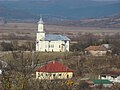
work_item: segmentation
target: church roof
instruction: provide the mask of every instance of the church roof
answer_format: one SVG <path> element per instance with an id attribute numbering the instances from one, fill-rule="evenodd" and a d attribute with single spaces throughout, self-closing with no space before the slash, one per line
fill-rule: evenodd
<path id="1" fill-rule="evenodd" d="M 70 41 L 70 39 L 68 37 L 60 35 L 52 34 L 46 34 L 45 36 L 45 40 L 48 41 L 60 41 L 58 40 L 65 41 Z"/>
<path id="2" fill-rule="evenodd" d="M 43 66 L 38 68 L 37 71 L 40 72 L 73 72 L 73 70 L 65 66 L 61 63 L 56 61 L 53 61 Z"/>

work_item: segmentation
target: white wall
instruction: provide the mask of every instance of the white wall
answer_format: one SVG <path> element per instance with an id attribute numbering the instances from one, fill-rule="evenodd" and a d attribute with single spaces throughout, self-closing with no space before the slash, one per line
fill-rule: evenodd
<path id="1" fill-rule="evenodd" d="M 90 54 L 94 56 L 105 56 L 107 52 L 108 51 L 91 51 L 93 50 L 89 51 Z"/>
<path id="2" fill-rule="evenodd" d="M 111 77 L 113 76 L 107 75 L 106 76 L 104 75 L 106 77 L 102 77 L 101 75 L 101 79 L 107 79 L 112 82 L 114 83 L 118 82 L 116 83 L 120 83 L 120 75 L 118 76 L 116 76 L 116 78 Z"/>
<path id="3" fill-rule="evenodd" d="M 42 24 L 38 24 L 38 32 L 43 32 L 44 30 L 44 25 Z"/>
<path id="4" fill-rule="evenodd" d="M 36 41 L 37 39 L 37 41 L 44 40 L 45 35 L 44 31 L 43 33 L 37 33 Z"/>
<path id="5" fill-rule="evenodd" d="M 36 72 L 36 79 L 44 80 L 45 79 L 51 80 L 54 79 L 69 79 L 73 77 L 73 72 L 60 72 L 54 73 L 40 72 Z"/>
<path id="6" fill-rule="evenodd" d="M 51 52 L 62 52 L 69 51 L 69 42 L 68 40 L 65 44 L 65 41 L 39 41 L 37 45 L 36 43 L 36 51 L 46 52 L 44 51 Z"/>

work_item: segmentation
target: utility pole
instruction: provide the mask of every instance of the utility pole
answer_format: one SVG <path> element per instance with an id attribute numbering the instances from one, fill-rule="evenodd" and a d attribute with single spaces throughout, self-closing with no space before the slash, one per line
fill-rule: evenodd
<path id="1" fill-rule="evenodd" d="M 31 64 L 32 68 L 34 68 L 34 55 L 35 51 L 32 51 L 32 66 Z"/>
<path id="2" fill-rule="evenodd" d="M 79 55 L 77 59 L 78 63 L 78 68 L 80 64 L 80 57 Z"/>

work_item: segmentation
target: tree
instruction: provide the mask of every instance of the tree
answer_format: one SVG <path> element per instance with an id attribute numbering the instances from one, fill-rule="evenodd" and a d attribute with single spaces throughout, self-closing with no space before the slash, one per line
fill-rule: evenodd
<path id="1" fill-rule="evenodd" d="M 37 58 L 37 54 L 32 52 L 28 53 L 21 51 L 19 52 L 13 52 L 10 54 L 8 55 L 11 56 L 7 58 L 6 56 L 6 59 L 8 60 L 6 60 L 8 64 L 8 68 L 4 71 L 6 72 L 3 72 L 3 78 L 2 82 L 3 86 L 3 90 L 15 90 L 15 88 L 17 88 L 16 90 L 27 90 L 28 86 L 28 84 L 26 83 L 28 83 L 31 78 L 32 80 L 32 74 L 34 70 L 34 69 L 37 65 L 39 59 Z M 32 59 L 33 55 L 31 54 L 34 54 L 34 64 L 32 64 L 33 60 L 32 61 L 33 57 Z M 6 85 L 10 84 L 9 85 L 9 86 Z"/>
<path id="2" fill-rule="evenodd" d="M 13 46 L 12 43 L 7 43 L 3 42 L 1 43 L 2 51 L 12 51 L 13 50 Z"/>

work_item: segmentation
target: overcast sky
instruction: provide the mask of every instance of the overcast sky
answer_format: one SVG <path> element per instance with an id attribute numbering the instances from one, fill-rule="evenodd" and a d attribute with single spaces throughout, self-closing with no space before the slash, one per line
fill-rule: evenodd
<path id="1" fill-rule="evenodd" d="M 88 1 L 120 1 L 120 0 L 88 0 Z M 0 1 L 20 1 L 20 0 L 0 0 Z M 30 1 L 36 1 L 36 0 L 30 0 Z M 40 0 L 40 1 L 44 1 L 44 0 Z M 26 1 L 29 1 L 29 0 Z M 38 1 L 38 0 L 37 1 Z M 83 0 L 84 1 L 84 0 Z"/>

